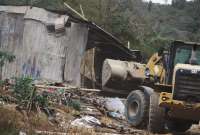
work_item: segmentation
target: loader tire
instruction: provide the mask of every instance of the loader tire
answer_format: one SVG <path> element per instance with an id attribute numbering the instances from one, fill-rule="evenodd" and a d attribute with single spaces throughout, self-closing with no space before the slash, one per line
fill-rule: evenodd
<path id="1" fill-rule="evenodd" d="M 184 120 L 170 119 L 172 120 L 167 120 L 166 124 L 169 131 L 172 132 L 186 132 L 189 128 L 190 130 L 191 125 L 192 127 L 192 122 Z"/>
<path id="2" fill-rule="evenodd" d="M 149 96 L 142 91 L 138 90 L 134 90 L 136 91 L 133 91 L 128 95 L 125 108 L 125 115 L 128 122 L 130 124 L 135 127 L 139 128 L 143 128 L 147 125 L 148 121 L 148 117 L 149 103 Z"/>
<path id="3" fill-rule="evenodd" d="M 159 107 L 158 103 L 159 101 L 159 94 L 157 93 L 153 93 L 150 97 L 150 103 L 149 118 L 149 123 L 148 128 L 150 132 L 155 133 L 163 133 L 165 129 L 165 122 L 164 115 L 165 117 L 165 112 L 163 108 Z"/>

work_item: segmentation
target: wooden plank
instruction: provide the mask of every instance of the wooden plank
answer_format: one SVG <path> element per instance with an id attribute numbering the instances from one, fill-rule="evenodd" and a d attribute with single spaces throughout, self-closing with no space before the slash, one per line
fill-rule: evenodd
<path id="1" fill-rule="evenodd" d="M 58 89 L 71 90 L 78 90 L 82 91 L 95 92 L 101 92 L 101 90 L 95 89 L 94 89 L 80 88 L 71 86 L 63 87 L 52 86 L 38 85 L 34 85 L 38 88 L 49 89 Z"/>

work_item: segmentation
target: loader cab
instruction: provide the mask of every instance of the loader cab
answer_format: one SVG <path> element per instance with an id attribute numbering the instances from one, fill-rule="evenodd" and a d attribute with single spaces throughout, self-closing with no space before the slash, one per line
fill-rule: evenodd
<path id="1" fill-rule="evenodd" d="M 168 84 L 172 84 L 173 75 L 174 69 L 177 64 L 183 64 L 196 65 L 200 65 L 200 44 L 196 43 L 189 42 L 175 41 L 174 41 L 167 51 L 162 54 L 163 56 L 163 64 L 166 71 L 166 83 Z"/>

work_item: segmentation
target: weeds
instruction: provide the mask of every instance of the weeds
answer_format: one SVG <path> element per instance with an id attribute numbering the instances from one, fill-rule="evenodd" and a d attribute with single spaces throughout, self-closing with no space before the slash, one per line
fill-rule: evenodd
<path id="1" fill-rule="evenodd" d="M 33 79 L 29 77 L 23 77 L 19 78 L 15 78 L 15 85 L 13 87 L 14 92 L 15 96 L 19 101 L 20 102 L 24 101 L 28 101 L 30 98 L 30 97 L 34 90 L 33 83 Z"/>
<path id="2" fill-rule="evenodd" d="M 29 77 L 22 77 L 20 78 L 15 78 L 15 83 L 13 87 L 15 97 L 18 101 L 21 106 L 25 107 L 26 110 L 28 110 L 28 112 L 35 109 L 35 110 L 39 107 L 44 108 L 48 106 L 48 103 L 47 96 L 39 94 L 38 93 L 36 90 L 36 88 L 33 84 L 33 79 Z"/>
<path id="3" fill-rule="evenodd" d="M 76 100 L 71 100 L 70 102 L 69 100 L 68 106 L 69 106 L 78 111 L 82 110 L 81 109 L 80 101 Z"/>

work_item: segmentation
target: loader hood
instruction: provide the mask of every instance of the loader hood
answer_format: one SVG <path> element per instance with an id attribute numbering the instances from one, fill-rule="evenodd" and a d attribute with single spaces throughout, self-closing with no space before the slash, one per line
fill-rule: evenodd
<path id="1" fill-rule="evenodd" d="M 199 65 L 181 64 L 177 64 L 174 69 L 173 78 L 173 84 L 172 82 L 173 90 L 173 99 L 178 100 L 186 101 L 191 102 L 200 102 L 200 67 Z"/>

